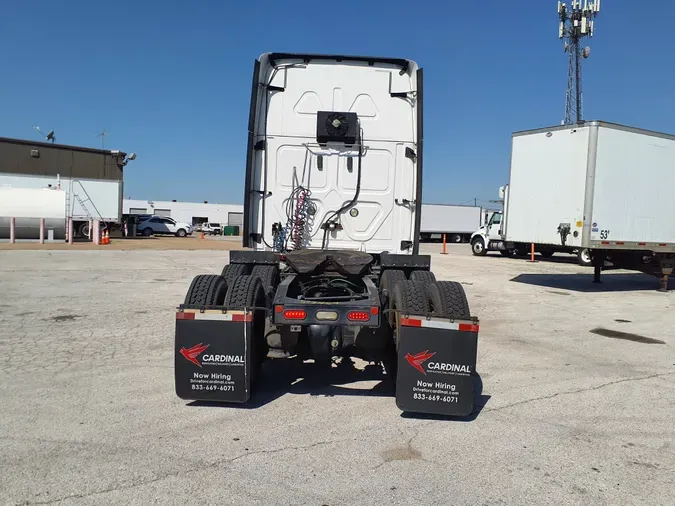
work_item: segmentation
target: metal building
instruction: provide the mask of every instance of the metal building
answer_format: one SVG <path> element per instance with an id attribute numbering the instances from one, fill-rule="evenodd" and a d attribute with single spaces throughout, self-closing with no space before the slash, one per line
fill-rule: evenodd
<path id="1" fill-rule="evenodd" d="M 87 234 L 89 219 L 114 224 L 120 223 L 122 214 L 123 176 L 124 167 L 129 159 L 134 159 L 134 154 L 128 158 L 125 152 L 104 150 L 9 138 L 0 138 L 0 188 L 9 189 L 31 189 L 50 188 L 65 191 L 65 204 L 63 228 L 55 231 L 57 239 L 64 236 L 67 220 L 72 218 L 76 231 L 83 235 Z M 31 237 L 39 232 L 26 222 L 26 225 L 17 223 L 17 229 L 22 236 Z M 41 218 L 42 203 L 37 201 L 31 204 L 34 209 L 35 218 Z M 3 220 L 9 217 L 0 216 Z"/>
<path id="2" fill-rule="evenodd" d="M 202 223 L 218 223 L 222 226 L 231 225 L 243 226 L 243 205 L 235 204 L 200 203 L 190 202 L 142 200 L 123 199 L 123 214 L 129 216 L 152 215 L 172 218 L 176 221 L 196 226 Z"/>

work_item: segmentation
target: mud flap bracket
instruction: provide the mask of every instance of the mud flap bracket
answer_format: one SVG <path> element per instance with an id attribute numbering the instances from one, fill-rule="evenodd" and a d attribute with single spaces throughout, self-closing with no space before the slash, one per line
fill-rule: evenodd
<path id="1" fill-rule="evenodd" d="M 411 316 L 412 317 L 400 317 L 398 328 L 398 371 L 396 383 L 396 404 L 402 411 L 455 416 L 466 416 L 472 413 L 474 406 L 474 392 L 476 377 L 477 344 L 479 327 L 478 320 L 462 321 Z"/>
<path id="2" fill-rule="evenodd" d="M 176 313 L 174 364 L 176 393 L 180 399 L 238 403 L 248 402 L 251 393 L 252 351 L 252 313 L 243 311 L 201 310 L 184 309 Z"/>

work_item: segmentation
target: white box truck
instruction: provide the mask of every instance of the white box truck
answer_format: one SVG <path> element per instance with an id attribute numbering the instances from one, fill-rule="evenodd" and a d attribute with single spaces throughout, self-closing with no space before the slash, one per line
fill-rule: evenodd
<path id="1" fill-rule="evenodd" d="M 229 264 L 219 273 L 196 276 L 176 314 L 175 355 L 176 394 L 183 399 L 246 403 L 266 357 L 313 361 L 318 371 L 330 378 L 331 362 L 356 357 L 382 364 L 395 384 L 397 405 L 404 411 L 466 416 L 473 408 L 478 322 L 471 316 L 462 284 L 436 280 L 430 269 L 430 256 L 418 254 L 423 151 L 423 104 L 422 69 L 408 59 L 335 55 L 266 53 L 255 62 L 249 124 L 243 232 L 246 251 L 231 251 Z"/>
<path id="2" fill-rule="evenodd" d="M 659 276 L 661 280 L 661 289 L 667 289 L 667 280 L 675 264 L 675 199 L 672 192 L 675 187 L 675 136 L 599 121 L 592 121 L 570 126 L 563 126 L 513 133 L 509 183 L 504 192 L 505 211 L 497 233 L 484 230 L 481 237 L 487 249 L 526 252 L 533 243 L 536 250 L 546 254 L 574 249 L 589 252 L 590 260 L 595 267 L 595 280 L 599 281 L 601 270 L 613 268 L 636 270 Z M 479 234 L 472 239 L 478 242 Z"/>
<path id="3" fill-rule="evenodd" d="M 472 206 L 437 204 L 422 204 L 421 217 L 420 240 L 425 241 L 442 240 L 444 233 L 447 241 L 457 243 L 468 242 L 473 232 L 484 223 L 488 211 L 479 206 Z"/>

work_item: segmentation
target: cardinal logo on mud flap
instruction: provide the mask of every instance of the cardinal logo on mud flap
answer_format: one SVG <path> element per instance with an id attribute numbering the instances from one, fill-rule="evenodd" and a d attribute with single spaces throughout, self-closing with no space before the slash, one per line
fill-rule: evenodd
<path id="1" fill-rule="evenodd" d="M 204 345 L 200 343 L 190 348 L 187 349 L 183 347 L 178 351 L 189 361 L 201 368 L 202 366 L 197 357 L 206 350 L 210 345 Z"/>
<path id="2" fill-rule="evenodd" d="M 431 353 L 427 350 L 424 351 L 411 356 L 410 352 L 406 354 L 405 357 L 409 364 L 423 374 L 426 375 L 426 371 L 422 368 L 422 364 L 429 359 L 435 355 L 435 352 L 431 352 Z"/>

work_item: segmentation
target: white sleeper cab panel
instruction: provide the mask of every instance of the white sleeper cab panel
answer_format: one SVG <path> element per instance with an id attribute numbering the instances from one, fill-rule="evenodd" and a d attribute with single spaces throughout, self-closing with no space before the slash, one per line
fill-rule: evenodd
<path id="1" fill-rule="evenodd" d="M 417 153 L 417 65 L 409 61 L 407 71 L 392 63 L 317 58 L 299 59 L 289 58 L 271 63 L 269 55 L 262 55 L 257 80 L 252 144 L 260 146 L 249 154 L 253 159 L 249 167 L 245 232 L 263 235 L 261 241 L 251 243 L 256 249 L 269 250 L 273 247 L 272 225 L 279 223 L 286 228 L 296 200 L 292 197 L 301 187 L 306 190 L 310 202 L 305 219 L 304 248 L 350 249 L 372 252 L 411 253 L 411 249 L 401 249 L 402 241 L 414 242 L 415 206 L 417 196 L 417 161 L 410 153 Z M 362 136 L 362 154 L 359 162 L 359 147 L 335 143 L 320 145 L 317 141 L 317 114 L 320 110 L 357 114 Z M 353 199 L 357 191 L 359 164 L 361 162 L 361 181 L 357 202 L 339 216 L 340 228 L 329 232 L 324 245 L 324 231 L 320 227 L 332 214 Z M 392 96 L 394 92 L 404 96 Z"/>
<path id="2" fill-rule="evenodd" d="M 608 127 L 600 126 L 598 136 L 594 194 L 592 204 L 592 228 L 590 236 L 592 241 L 624 242 L 675 243 L 675 137 L 663 136 Z"/>
<path id="3" fill-rule="evenodd" d="M 527 243 L 561 245 L 561 236 L 558 229 L 561 224 L 569 224 L 570 232 L 566 237 L 566 246 L 580 246 L 582 239 L 587 158 L 589 141 L 589 126 L 565 130 L 540 131 L 533 133 L 514 134 L 512 140 L 512 153 L 508 203 L 505 230 L 507 241 Z"/>

